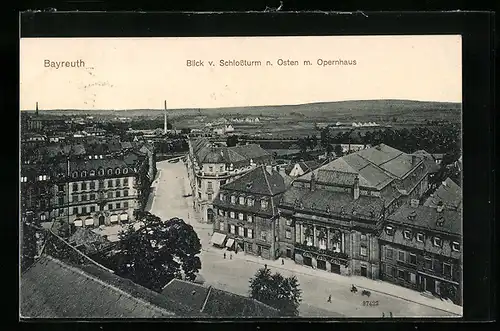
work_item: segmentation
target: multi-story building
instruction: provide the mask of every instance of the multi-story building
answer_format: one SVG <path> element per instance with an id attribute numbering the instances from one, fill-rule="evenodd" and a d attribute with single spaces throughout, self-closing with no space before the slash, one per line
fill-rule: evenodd
<path id="1" fill-rule="evenodd" d="M 258 145 L 252 144 L 230 147 L 215 146 L 205 138 L 189 140 L 189 154 L 187 161 L 188 174 L 193 194 L 193 207 L 197 213 L 201 213 L 201 222 L 213 223 L 214 217 L 214 213 L 212 205 L 212 201 L 218 193 L 221 186 L 235 180 L 256 167 L 263 164 L 270 164 L 272 160 L 272 156 Z"/>
<path id="2" fill-rule="evenodd" d="M 381 255 L 381 279 L 420 291 L 424 291 L 451 299 L 456 303 L 461 304 L 461 289 L 462 265 L 461 252 L 462 234 L 461 193 L 457 193 L 453 199 L 449 193 L 446 198 L 453 201 L 453 204 L 446 204 L 442 199 L 435 204 L 431 203 L 420 205 L 418 200 L 414 200 L 398 209 L 396 213 L 388 217 L 379 238 Z M 445 190 L 441 187 L 450 184 L 445 182 L 438 190 Z"/>
<path id="3" fill-rule="evenodd" d="M 337 159 L 318 168 L 296 179 L 284 194 L 280 206 L 281 217 L 279 223 L 284 225 L 286 229 L 293 233 L 292 238 L 280 237 L 280 247 L 285 255 L 292 258 L 298 263 L 337 273 L 359 275 L 371 278 L 378 278 L 380 261 L 378 239 L 379 230 L 383 225 L 384 218 L 413 197 L 419 198 L 428 188 L 427 178 L 428 172 L 424 160 L 416 156 L 409 155 L 383 144 L 374 147 L 356 152 Z"/>
<path id="4" fill-rule="evenodd" d="M 278 207 L 279 201 L 286 188 L 286 181 L 282 175 L 271 166 L 259 166 L 237 179 L 221 187 L 219 193 L 213 202 L 215 216 L 214 223 L 214 233 L 212 242 L 220 246 L 224 245 L 229 248 L 270 259 L 275 259 L 280 256 L 279 242 Z"/>
<path id="5" fill-rule="evenodd" d="M 150 183 L 148 157 L 138 152 L 128 152 L 111 155 L 87 155 L 68 159 L 64 162 L 54 162 L 50 167 L 37 165 L 32 167 L 22 166 L 21 186 L 22 190 L 21 198 L 22 204 L 21 211 L 23 216 L 27 217 L 32 212 L 36 212 L 36 219 L 40 222 L 53 222 L 64 234 L 68 235 L 74 231 L 76 227 L 95 227 L 103 225 L 110 225 L 134 221 L 135 211 L 143 209 L 148 199 Z M 34 187 L 44 187 L 43 191 L 38 190 Z M 32 200 L 37 203 L 34 211 Z M 38 169 L 35 175 L 32 168 Z M 47 170 L 42 175 L 43 169 Z"/>

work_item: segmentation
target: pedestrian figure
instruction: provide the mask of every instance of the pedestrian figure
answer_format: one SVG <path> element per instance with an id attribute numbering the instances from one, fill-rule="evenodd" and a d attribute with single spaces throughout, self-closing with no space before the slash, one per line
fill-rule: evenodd
<path id="1" fill-rule="evenodd" d="M 230 258 L 232 261 L 232 254 L 230 254 Z"/>
<path id="2" fill-rule="evenodd" d="M 330 294 L 327 301 L 327 302 L 331 303 L 331 298 L 332 298 Z"/>
<path id="3" fill-rule="evenodd" d="M 226 253 L 224 251 L 224 259 L 226 259 Z"/>
<path id="4" fill-rule="evenodd" d="M 385 317 L 385 313 L 383 311 L 382 315 L 383 319 Z"/>
<path id="5" fill-rule="evenodd" d="M 282 265 L 284 265 L 284 259 L 282 259 Z"/>
<path id="6" fill-rule="evenodd" d="M 390 314 L 389 312 L 391 319 L 393 316 L 392 312 L 391 311 Z"/>
<path id="7" fill-rule="evenodd" d="M 267 269 L 267 264 L 265 264 L 265 269 Z"/>

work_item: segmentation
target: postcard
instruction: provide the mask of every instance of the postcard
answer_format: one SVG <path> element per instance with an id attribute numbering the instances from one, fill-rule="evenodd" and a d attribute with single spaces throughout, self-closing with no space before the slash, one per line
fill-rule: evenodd
<path id="1" fill-rule="evenodd" d="M 459 35 L 383 35 L 361 36 L 119 38 L 22 38 L 20 42 L 20 315 L 22 319 L 45 318 L 168 318 L 212 319 L 217 318 L 423 318 L 462 317 L 462 41 Z"/>

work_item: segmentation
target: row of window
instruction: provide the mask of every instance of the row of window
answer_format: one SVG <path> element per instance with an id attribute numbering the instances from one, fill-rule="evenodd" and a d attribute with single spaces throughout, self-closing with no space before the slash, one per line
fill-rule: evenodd
<path id="1" fill-rule="evenodd" d="M 386 265 L 386 271 L 385 269 L 386 274 L 391 276 L 395 278 L 400 278 L 398 279 L 404 280 L 413 284 L 416 284 L 416 275 L 415 273 L 406 271 L 407 270 L 398 269 L 390 265 Z"/>
<path id="2" fill-rule="evenodd" d="M 81 190 L 84 191 L 88 189 L 91 190 L 95 190 L 96 188 L 96 181 L 89 181 L 91 182 L 73 183 L 72 186 L 72 191 L 77 191 Z M 129 185 L 129 179 L 127 178 L 121 178 L 117 179 L 110 179 L 106 181 L 107 186 L 108 188 L 125 186 L 123 187 L 125 187 Z M 99 189 L 101 189 L 105 188 L 105 182 L 99 180 L 98 185 Z M 64 184 L 60 184 L 58 187 L 58 191 L 62 192 L 63 190 L 64 192 Z"/>
<path id="3" fill-rule="evenodd" d="M 246 197 L 243 196 L 237 197 L 234 195 L 230 195 L 230 200 L 231 204 L 237 204 L 241 205 L 254 206 L 255 200 L 251 197 L 244 198 Z M 260 205 L 261 209 L 266 209 L 268 206 L 268 200 L 263 198 L 260 201 Z M 224 193 L 220 193 L 220 200 L 223 201 L 225 200 L 225 195 Z"/>
<path id="4" fill-rule="evenodd" d="M 128 168 L 122 168 L 124 169 L 118 168 L 114 168 L 116 169 L 109 168 L 105 171 L 103 168 L 97 170 L 97 171 L 93 169 L 87 172 L 86 170 L 81 171 L 81 172 L 77 171 L 73 171 L 72 173 L 72 177 L 75 178 L 79 177 L 79 176 L 83 178 L 88 176 L 92 177 L 97 175 L 100 176 L 104 176 L 105 172 L 108 175 L 113 175 L 113 174 L 117 175 L 124 174 L 128 174 L 129 170 Z"/>
<path id="5" fill-rule="evenodd" d="M 77 215 L 96 212 L 96 206 L 91 206 L 87 208 L 87 206 L 83 206 L 85 207 L 73 207 L 72 212 L 73 215 Z M 113 204 L 111 203 L 107 205 L 107 210 L 124 209 L 130 208 L 129 207 L 129 202 L 126 201 L 122 203 L 120 202 Z M 61 208 L 59 211 L 59 216 L 63 216 L 60 214 L 64 214 L 63 210 Z"/>
<path id="6" fill-rule="evenodd" d="M 417 259 L 416 254 L 406 252 L 401 250 L 397 252 L 396 260 L 402 262 L 408 263 L 412 265 L 417 265 Z M 443 262 L 442 265 L 442 274 L 451 278 L 452 268 L 451 264 Z M 430 270 L 434 271 L 434 261 L 432 258 L 424 257 L 424 268 Z M 394 250 L 388 246 L 386 249 L 386 259 L 390 260 L 394 259 Z"/>
<path id="7" fill-rule="evenodd" d="M 438 236 L 434 236 L 432 242 L 435 247 L 442 247 L 443 243 L 442 239 Z M 408 230 L 403 230 L 403 237 L 407 240 L 413 240 L 413 235 L 412 231 Z M 385 227 L 385 233 L 390 236 L 393 236 L 395 233 L 395 228 L 389 225 Z M 425 240 L 425 235 L 422 233 L 416 233 L 415 236 L 417 242 L 423 243 Z M 451 244 L 451 246 L 452 250 L 457 252 L 460 251 L 460 243 L 455 241 L 454 240 Z"/>
<path id="8" fill-rule="evenodd" d="M 39 175 L 35 177 L 36 182 L 37 181 L 46 181 L 50 178 L 49 177 L 48 175 Z M 20 180 L 23 184 L 24 183 L 28 181 L 28 177 L 26 176 L 21 176 Z"/>
<path id="9" fill-rule="evenodd" d="M 91 194 L 73 194 L 72 196 L 72 200 L 73 202 L 82 201 L 91 201 L 96 200 L 98 194 L 94 193 L 89 193 Z M 129 191 L 127 190 L 121 190 L 117 191 L 108 191 L 105 196 L 109 199 L 124 197 L 128 197 L 129 195 Z M 60 205 L 64 204 L 64 198 L 59 196 L 58 201 Z"/>
<path id="10" fill-rule="evenodd" d="M 229 233 L 233 234 L 237 234 L 241 237 L 252 239 L 254 238 L 253 229 L 237 226 L 230 224 L 229 227 Z M 220 221 L 219 226 L 220 231 L 226 232 L 225 223 Z"/>
<path id="11" fill-rule="evenodd" d="M 221 209 L 218 209 L 218 215 L 228 217 L 232 219 L 237 219 L 241 221 L 246 221 L 250 223 L 252 223 L 254 220 L 253 215 L 241 213 L 237 213 L 233 211 L 228 212 Z"/>

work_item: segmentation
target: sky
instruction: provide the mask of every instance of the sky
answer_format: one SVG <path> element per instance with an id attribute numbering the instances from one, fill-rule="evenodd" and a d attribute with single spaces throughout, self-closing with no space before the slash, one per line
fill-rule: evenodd
<path id="1" fill-rule="evenodd" d="M 400 99 L 427 101 L 462 102 L 461 36 L 333 36 L 299 37 L 147 38 L 22 38 L 20 44 L 20 109 L 34 109 L 37 101 L 40 109 L 162 109 L 166 100 L 170 109 L 302 104 L 306 103 L 351 100 Z M 261 61 L 261 66 L 234 67 L 220 66 L 220 60 Z M 321 65 L 332 60 L 356 61 L 356 65 Z M 278 65 L 278 59 L 299 61 L 299 66 Z M 67 61 L 79 66 L 57 68 L 58 63 Z M 203 61 L 203 66 L 187 66 L 188 60 Z M 304 61 L 310 61 L 312 65 L 303 65 Z"/>

